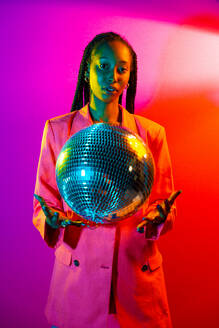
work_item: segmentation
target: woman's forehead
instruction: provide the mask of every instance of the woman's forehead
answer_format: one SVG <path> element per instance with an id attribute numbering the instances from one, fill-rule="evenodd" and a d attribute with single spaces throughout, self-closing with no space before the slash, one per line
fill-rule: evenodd
<path id="1" fill-rule="evenodd" d="M 129 48 L 123 43 L 119 41 L 109 41 L 111 42 L 106 42 L 99 45 L 97 47 L 92 50 L 91 57 L 92 59 L 109 58 L 109 59 L 112 58 L 117 60 L 123 63 L 128 63 L 131 61 L 131 57 Z"/>

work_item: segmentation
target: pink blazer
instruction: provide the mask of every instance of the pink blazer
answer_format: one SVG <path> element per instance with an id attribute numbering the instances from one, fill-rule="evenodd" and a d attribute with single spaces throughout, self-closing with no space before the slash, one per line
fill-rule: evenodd
<path id="1" fill-rule="evenodd" d="M 49 323 L 61 328 L 106 328 L 110 312 L 113 313 L 118 327 L 131 328 L 135 327 L 142 328 L 164 328 L 171 327 L 171 323 L 165 287 L 162 265 L 162 257 L 157 247 L 156 241 L 147 240 L 144 235 L 137 232 L 136 227 L 141 221 L 144 214 L 150 208 L 150 204 L 158 199 L 163 199 L 169 196 L 173 190 L 172 170 L 164 128 L 156 123 L 138 115 L 131 114 L 119 104 L 122 114 L 122 126 L 127 127 L 142 137 L 153 153 L 156 169 L 156 177 L 150 198 L 137 214 L 117 224 L 108 226 L 103 225 L 95 229 L 83 228 L 71 226 L 54 230 L 45 223 L 45 216 L 38 201 L 34 198 L 34 206 L 33 223 L 49 246 L 55 248 L 55 263 L 45 312 Z M 80 110 L 57 117 L 47 121 L 45 125 L 37 174 L 35 193 L 43 197 L 49 206 L 74 219 L 79 218 L 66 204 L 62 199 L 57 188 L 55 176 L 55 164 L 62 147 L 71 135 L 93 123 L 89 113 L 88 104 Z M 166 233 L 172 227 L 175 216 L 175 206 L 167 218 L 162 233 Z"/>

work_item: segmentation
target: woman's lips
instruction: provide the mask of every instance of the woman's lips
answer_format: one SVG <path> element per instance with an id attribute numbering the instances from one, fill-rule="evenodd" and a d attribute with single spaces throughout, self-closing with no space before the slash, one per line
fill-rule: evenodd
<path id="1" fill-rule="evenodd" d="M 106 93 L 110 94 L 114 94 L 118 92 L 119 91 L 115 88 L 106 87 L 102 89 L 105 91 L 106 91 Z"/>
<path id="2" fill-rule="evenodd" d="M 118 92 L 116 90 L 112 91 L 109 91 L 105 89 L 104 91 L 108 94 L 116 94 Z"/>

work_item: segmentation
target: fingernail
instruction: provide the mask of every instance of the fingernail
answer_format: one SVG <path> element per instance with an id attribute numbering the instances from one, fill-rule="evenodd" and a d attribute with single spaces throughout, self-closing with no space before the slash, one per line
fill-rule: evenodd
<path id="1" fill-rule="evenodd" d="M 144 233 L 144 227 L 139 227 L 141 228 L 137 228 L 137 231 L 140 233 Z"/>

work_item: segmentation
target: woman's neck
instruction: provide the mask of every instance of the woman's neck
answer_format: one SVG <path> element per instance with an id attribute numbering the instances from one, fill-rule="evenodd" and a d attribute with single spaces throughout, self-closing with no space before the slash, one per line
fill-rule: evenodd
<path id="1" fill-rule="evenodd" d="M 90 113 L 94 121 L 102 122 L 113 123 L 118 122 L 119 112 L 119 108 L 118 101 L 107 103 L 105 103 L 101 101 L 98 99 L 93 100 L 91 99 L 89 106 Z"/>

